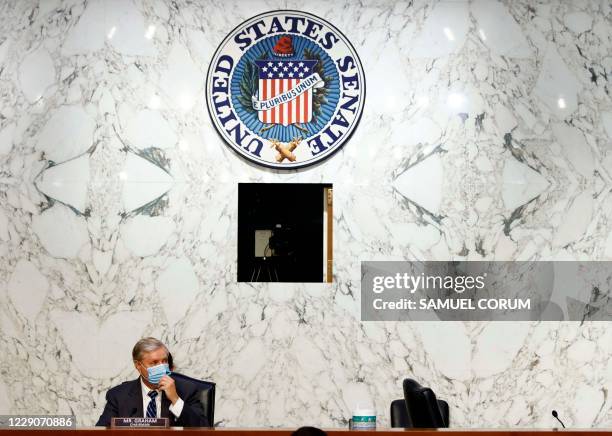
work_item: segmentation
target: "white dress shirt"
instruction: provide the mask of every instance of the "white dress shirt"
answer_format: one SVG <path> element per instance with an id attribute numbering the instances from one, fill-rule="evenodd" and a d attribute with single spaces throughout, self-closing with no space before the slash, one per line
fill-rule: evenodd
<path id="1" fill-rule="evenodd" d="M 140 379 L 142 391 L 143 405 L 143 417 L 146 417 L 147 408 L 149 404 L 152 400 L 147 394 L 152 390 L 145 384 L 142 379 Z M 172 414 L 177 418 L 181 415 L 184 404 L 183 400 L 179 397 L 177 401 L 173 404 L 170 404 L 169 409 Z M 156 404 L 157 418 L 161 417 L 161 402 L 162 392 L 158 390 L 158 394 L 155 398 Z"/>

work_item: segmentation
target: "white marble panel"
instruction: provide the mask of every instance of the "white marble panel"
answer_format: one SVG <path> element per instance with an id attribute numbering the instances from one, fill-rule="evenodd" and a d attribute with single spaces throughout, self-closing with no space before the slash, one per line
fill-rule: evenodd
<path id="1" fill-rule="evenodd" d="M 427 14 L 416 39 L 412 45 L 411 56 L 418 57 L 437 58 L 448 55 L 460 49 L 465 42 L 467 33 L 469 26 L 469 8 L 467 2 L 454 2 L 450 1 L 433 4 Z"/>
<path id="2" fill-rule="evenodd" d="M 80 251 L 88 245 L 89 237 L 86 224 L 83 220 L 67 207 L 58 204 L 43 212 L 42 214 L 32 218 L 32 229 L 42 245 L 50 255 L 60 258 L 73 258 L 78 256 Z"/>
<path id="3" fill-rule="evenodd" d="M 602 120 L 604 128 L 610 139 L 612 139 L 612 112 L 608 111 L 601 113 Z"/>
<path id="4" fill-rule="evenodd" d="M 60 331 L 61 337 L 69 351 L 76 367 L 83 376 L 95 378 L 111 378 L 115 376 L 123 369 L 133 364 L 129 359 L 124 360 L 116 358 L 116 353 L 131 355 L 131 350 L 135 342 L 141 337 L 151 319 L 151 313 L 146 311 L 138 312 L 124 311 L 115 313 L 102 322 L 94 315 L 71 311 L 54 310 L 50 314 L 50 318 Z M 117 334 L 117 326 L 121 326 L 121 334 Z"/>
<path id="5" fill-rule="evenodd" d="M 1 210 L 0 211 L 0 240 L 7 241 L 9 240 L 8 224 L 9 224 L 7 215 Z"/>
<path id="6" fill-rule="evenodd" d="M 0 42 L 0 64 L 3 63 L 4 63 L 5 58 L 9 48 L 10 42 L 10 40 L 9 39 L 5 39 L 1 44 Z"/>
<path id="7" fill-rule="evenodd" d="M 45 153 L 46 158 L 57 163 L 62 162 L 80 155 L 89 149 L 93 143 L 93 136 L 95 128 L 95 121 L 86 111 L 82 106 L 74 105 L 70 106 L 61 106 L 51 112 L 51 115 L 38 135 L 36 149 Z"/>
<path id="8" fill-rule="evenodd" d="M 514 360 L 518 355 L 526 340 L 530 330 L 530 325 L 526 323 L 497 322 L 486 325 L 478 338 L 473 356 L 472 369 L 476 376 L 486 378 L 501 373 L 510 369 Z"/>
<path id="9" fill-rule="evenodd" d="M 183 317 L 192 305 L 199 290 L 199 282 L 192 265 L 188 258 L 184 258 L 173 259 L 161 272 L 156 282 L 156 287 L 169 325 L 173 325 Z"/>
<path id="10" fill-rule="evenodd" d="M 436 369 L 443 375 L 453 380 L 464 381 L 470 379 L 471 375 L 471 352 L 469 344 L 469 340 L 464 327 L 461 323 L 449 322 L 439 324 L 432 322 L 422 322 L 415 326 L 421 337 L 422 343 L 429 355 L 435 360 L 440 362 Z M 449 355 L 453 355 L 453 359 L 445 359 Z"/>
<path id="11" fill-rule="evenodd" d="M 442 200 L 442 192 L 444 172 L 441 160 L 437 153 L 415 164 L 409 168 L 394 181 L 394 187 L 403 195 L 433 213 L 439 213 Z"/>
<path id="12" fill-rule="evenodd" d="M 520 206 L 527 203 L 545 191 L 549 184 L 543 176 L 526 165 L 524 165 L 512 158 L 506 158 L 503 169 L 503 190 L 502 192 L 505 208 L 509 210 L 514 210 Z"/>
<path id="13" fill-rule="evenodd" d="M 592 16 L 585 12 L 578 11 L 568 13 L 563 17 L 566 25 L 574 32 L 578 34 L 582 33 L 592 28 L 593 20 Z"/>
<path id="14" fill-rule="evenodd" d="M 98 0 L 88 3 L 68 32 L 61 49 L 63 55 L 81 54 L 98 50 L 104 47 L 105 41 L 110 30 L 106 18 L 106 11 L 103 2 Z"/>
<path id="15" fill-rule="evenodd" d="M 591 192 L 585 191 L 570 202 L 570 205 L 565 214 L 561 223 L 556 232 L 554 240 L 555 245 L 562 247 L 569 243 L 573 242 L 584 236 L 588 225 L 591 221 L 593 212 L 593 196 Z"/>
<path id="16" fill-rule="evenodd" d="M 13 305 L 21 315 L 25 317 L 28 321 L 33 324 L 44 303 L 49 287 L 47 280 L 33 264 L 26 260 L 20 260 L 15 267 L 8 283 L 8 293 Z"/>
<path id="17" fill-rule="evenodd" d="M 127 223 L 122 227 L 121 234 L 125 244 L 128 249 L 138 256 L 144 257 L 153 255 L 159 252 L 161 248 L 175 231 L 175 227 L 174 223 L 170 218 L 162 217 L 151 217 L 139 215 L 129 219 Z"/>
<path id="18" fill-rule="evenodd" d="M 132 116 L 127 116 L 123 122 L 126 124 L 125 132 L 126 138 L 132 145 L 142 149 L 152 147 L 165 149 L 174 147 L 177 143 L 177 138 L 175 133 L 164 116 L 159 111 L 149 110 L 144 110 L 138 112 Z"/>
<path id="19" fill-rule="evenodd" d="M 165 171 L 148 160 L 131 153 L 128 153 L 124 166 L 117 176 L 124 181 L 123 190 L 123 206 L 126 212 L 132 211 L 158 198 L 170 190 L 173 185 L 173 181 L 172 176 Z"/>
<path id="20" fill-rule="evenodd" d="M 612 67 L 610 8 L 605 2 L 527 1 L 407 1 L 187 0 L 32 0 L 0 9 L 0 295 L 8 303 L 0 307 L 0 412 L 41 413 L 75 412 L 81 425 L 93 424 L 102 410 L 106 389 L 135 376 L 129 351 L 138 337 L 155 334 L 169 344 L 181 372 L 218 382 L 216 420 L 223 426 L 298 426 L 345 427 L 356 403 L 373 403 L 381 426 L 387 426 L 389 401 L 401 397 L 401 380 L 411 375 L 450 402 L 452 427 L 556 427 L 549 410 L 556 408 L 570 426 L 611 427 L 612 393 L 612 332 L 605 323 L 360 323 L 360 261 L 380 259 L 446 260 L 587 259 L 612 258 L 610 71 Z M 338 26 L 355 46 L 365 69 L 368 89 L 363 117 L 350 142 L 324 164 L 288 174 L 254 167 L 228 149 L 214 130 L 204 102 L 204 82 L 212 53 L 232 28 L 253 15 L 282 7 L 313 12 Z M 236 282 L 237 186 L 239 182 L 334 183 L 334 284 L 252 284 Z M 555 298 L 566 298 L 563 283 L 557 284 Z"/>
<path id="21" fill-rule="evenodd" d="M 107 43 L 119 52 L 125 55 L 137 55 L 150 56 L 155 54 L 155 48 L 150 38 L 145 37 L 150 23 L 146 23 L 141 13 L 132 0 L 95 0 L 87 3 L 75 26 L 70 29 L 62 48 L 62 53 L 66 55 L 79 54 L 84 54 L 102 49 Z"/>
<path id="22" fill-rule="evenodd" d="M 44 48 L 39 47 L 32 52 L 25 55 L 19 69 L 19 83 L 22 91 L 28 100 L 33 103 L 40 99 L 44 94 L 48 87 L 55 82 L 55 68 L 50 55 Z"/>
<path id="23" fill-rule="evenodd" d="M 0 154 L 8 154 L 11 150 L 13 146 L 13 136 L 16 126 L 15 124 L 9 124 L 3 128 L 0 132 Z"/>
<path id="24" fill-rule="evenodd" d="M 606 242 L 604 255 L 608 258 L 612 258 L 612 231 L 608 236 Z"/>
<path id="25" fill-rule="evenodd" d="M 159 85 L 172 102 L 175 109 L 182 112 L 186 112 L 192 109 L 196 102 L 201 101 L 201 95 L 203 88 L 202 72 L 194 62 L 189 51 L 181 44 L 175 43 L 170 49 L 167 60 L 167 67 L 161 73 Z"/>
<path id="26" fill-rule="evenodd" d="M 478 35 L 483 42 L 491 49 L 492 53 L 502 56 L 521 58 L 527 58 L 532 55 L 532 51 L 519 25 L 511 15 L 505 5 L 499 1 L 483 0 L 477 0 L 471 3 L 471 11 L 478 24 Z"/>
<path id="27" fill-rule="evenodd" d="M 539 77 L 534 89 L 534 93 L 547 107 L 551 114 L 560 119 L 564 119 L 572 115 L 577 108 L 578 102 L 578 95 L 582 88 L 582 86 L 575 76 L 562 59 L 557 50 L 553 45 L 549 45 L 546 49 L 546 53 L 542 63 Z"/>
<path id="28" fill-rule="evenodd" d="M 556 139 L 560 144 L 566 159 L 576 173 L 587 179 L 591 178 L 595 169 L 595 164 L 592 151 L 590 147 L 587 143 L 583 133 L 577 129 L 562 123 L 555 123 L 552 127 L 552 131 Z"/>
<path id="29" fill-rule="evenodd" d="M 132 0 L 103 0 L 105 11 L 108 33 L 107 31 L 106 36 L 113 48 L 125 55 L 152 56 L 156 54 L 156 50 L 152 40 L 156 34 L 148 29 L 154 23 L 146 22 L 140 10 Z"/>
<path id="30" fill-rule="evenodd" d="M 2 381 L 1 377 L 0 380 L 0 395 L 3 395 L 0 399 L 0 413 L 7 415 L 11 414 L 11 406 L 6 386 Z"/>
<path id="31" fill-rule="evenodd" d="M 85 154 L 79 157 L 49 168 L 43 172 L 37 186 L 44 194 L 67 205 L 69 205 L 81 212 L 84 212 L 87 206 L 87 196 L 88 186 L 90 179 L 90 167 L 89 156 Z"/>

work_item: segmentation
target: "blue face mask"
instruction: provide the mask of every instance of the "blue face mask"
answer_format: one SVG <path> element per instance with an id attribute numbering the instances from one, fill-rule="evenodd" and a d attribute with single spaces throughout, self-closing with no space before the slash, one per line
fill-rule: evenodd
<path id="1" fill-rule="evenodd" d="M 157 385 L 161 379 L 165 375 L 171 374 L 168 364 L 160 364 L 155 366 L 147 368 L 148 377 L 147 378 L 150 383 Z"/>

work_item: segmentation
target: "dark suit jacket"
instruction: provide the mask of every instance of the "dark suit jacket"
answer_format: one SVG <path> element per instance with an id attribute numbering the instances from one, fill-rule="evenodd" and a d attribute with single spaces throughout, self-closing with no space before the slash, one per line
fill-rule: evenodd
<path id="1" fill-rule="evenodd" d="M 112 417 L 143 417 L 143 405 L 142 390 L 140 378 L 126 382 L 112 388 L 106 394 L 106 404 L 104 410 L 95 426 L 110 426 Z M 209 427 L 210 424 L 198 398 L 198 391 L 196 386 L 184 380 L 175 380 L 175 384 L 178 395 L 183 400 L 184 404 L 181 414 L 177 419 L 169 410 L 170 402 L 162 391 L 161 401 L 161 417 L 168 417 L 171 426 L 194 427 Z"/>

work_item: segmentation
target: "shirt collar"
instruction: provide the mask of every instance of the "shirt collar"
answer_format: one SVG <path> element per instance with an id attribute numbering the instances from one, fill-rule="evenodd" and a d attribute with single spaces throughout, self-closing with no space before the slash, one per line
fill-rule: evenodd
<path id="1" fill-rule="evenodd" d="M 143 377 L 140 377 L 140 381 L 142 392 L 143 398 L 146 398 L 151 390 L 153 390 L 154 389 L 150 389 L 144 382 L 142 378 Z M 157 391 L 158 393 L 160 392 L 158 391 Z"/>

